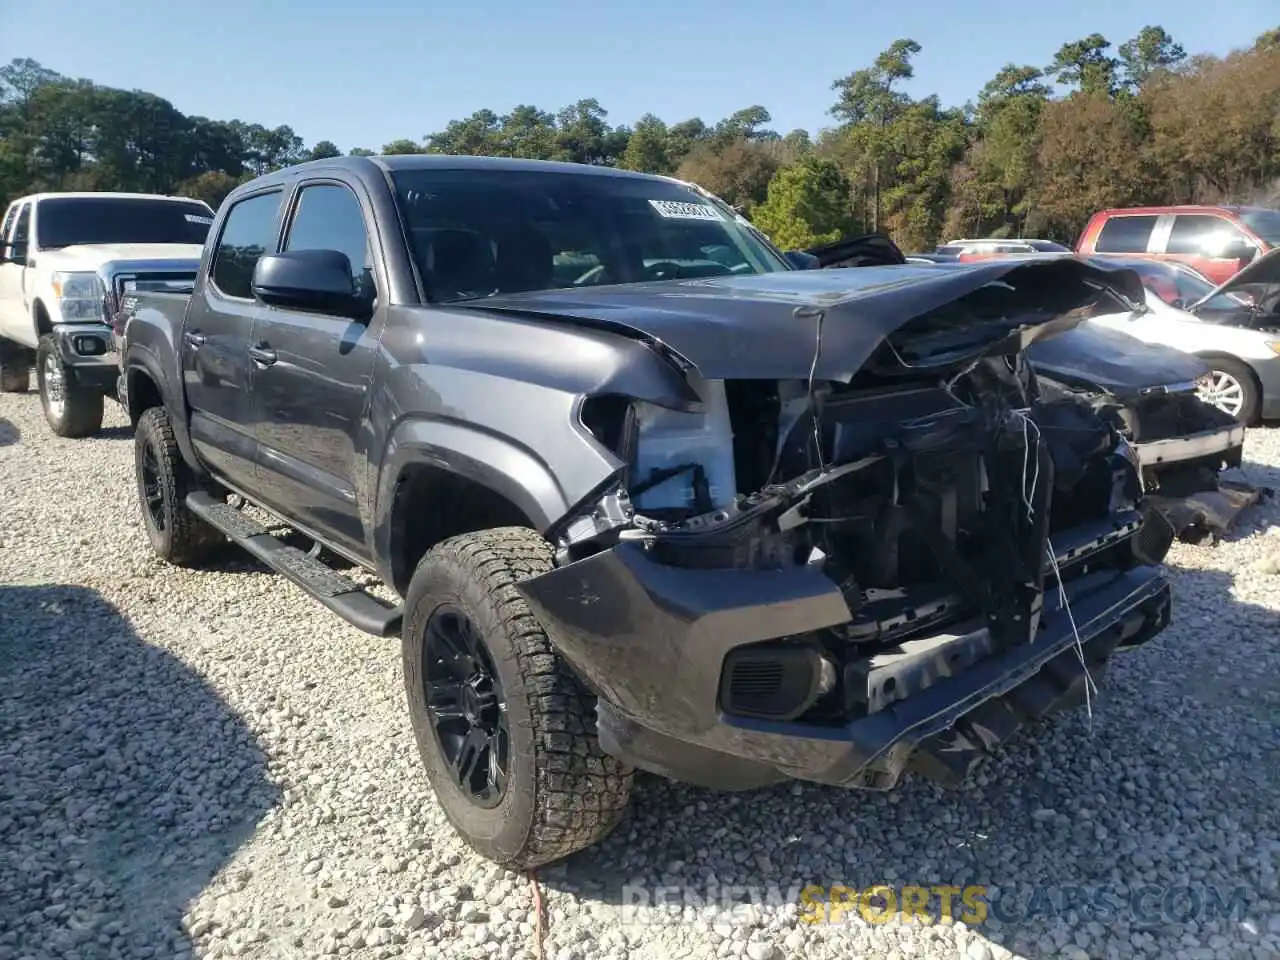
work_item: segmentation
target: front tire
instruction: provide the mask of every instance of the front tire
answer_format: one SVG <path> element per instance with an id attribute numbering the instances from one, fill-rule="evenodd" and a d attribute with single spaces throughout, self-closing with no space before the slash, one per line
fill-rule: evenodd
<path id="1" fill-rule="evenodd" d="M 1234 417 L 1246 426 L 1251 426 L 1257 423 L 1261 407 L 1261 392 L 1252 370 L 1247 364 L 1232 358 L 1217 356 L 1203 358 L 1212 372 L 1197 385 L 1197 392 L 1202 400 Z"/>
<path id="2" fill-rule="evenodd" d="M 20 345 L 0 338 L 0 393 L 20 393 L 27 392 L 29 388 L 31 360 L 30 352 Z"/>
<path id="3" fill-rule="evenodd" d="M 93 435 L 101 429 L 104 413 L 104 395 L 98 390 L 87 389 L 76 381 L 73 374 L 60 359 L 54 336 L 47 334 L 39 339 L 36 358 L 37 382 L 45 417 L 54 433 L 61 437 L 78 438 Z"/>
<path id="4" fill-rule="evenodd" d="M 514 587 L 517 582 L 553 569 L 551 546 L 534 532 L 523 528 L 501 528 L 455 537 L 436 546 L 418 564 L 406 594 L 406 615 L 402 637 L 402 664 L 413 732 L 431 785 L 454 829 L 481 855 L 509 868 L 529 869 L 567 857 L 604 839 L 622 819 L 629 803 L 633 774 L 630 768 L 603 752 L 596 736 L 595 701 L 552 648 L 546 634 Z"/>
<path id="5" fill-rule="evenodd" d="M 194 514 L 186 505 L 186 496 L 195 488 L 190 470 L 178 449 L 170 418 L 165 407 L 152 407 L 142 414 L 135 431 L 135 467 L 139 503 L 146 532 L 152 547 L 162 559 L 179 566 L 194 566 L 225 543 L 225 537 Z"/>

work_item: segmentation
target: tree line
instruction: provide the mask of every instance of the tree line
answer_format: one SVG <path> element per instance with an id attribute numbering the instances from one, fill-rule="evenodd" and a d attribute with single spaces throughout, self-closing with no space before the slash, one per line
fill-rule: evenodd
<path id="1" fill-rule="evenodd" d="M 923 48 L 910 38 L 896 40 L 874 62 L 832 83 L 831 125 L 812 137 L 806 130 L 776 132 L 768 109 L 753 104 L 713 124 L 696 117 L 671 124 L 649 113 L 631 125 L 613 125 L 598 99 L 585 99 L 554 113 L 523 104 L 502 115 L 486 108 L 419 139 L 396 139 L 376 151 L 358 147 L 344 151 L 328 139 L 308 147 L 292 128 L 185 115 L 155 93 L 115 89 L 58 74 L 27 58 L 0 67 L 0 199 L 43 190 L 114 190 L 173 193 L 198 197 L 215 206 L 239 183 L 268 171 L 312 159 L 349 155 L 421 153 L 472 154 L 572 161 L 666 174 L 697 182 L 736 206 L 785 248 L 805 247 L 859 231 L 881 230 L 906 249 L 919 250 L 955 236 L 1040 236 L 1071 242 L 1092 211 L 1111 206 L 1198 202 L 1251 202 L 1280 206 L 1280 27 L 1226 56 L 1191 55 L 1161 27 L 1149 25 L 1117 46 L 1098 33 L 1064 44 L 1047 65 L 1008 63 L 964 106 L 944 107 L 936 95 L 915 99 L 903 89 Z"/>

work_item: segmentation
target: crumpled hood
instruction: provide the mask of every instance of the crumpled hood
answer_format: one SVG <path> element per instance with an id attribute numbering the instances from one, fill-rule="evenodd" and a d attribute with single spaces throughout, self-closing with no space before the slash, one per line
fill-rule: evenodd
<path id="1" fill-rule="evenodd" d="M 1128 334 L 1087 322 L 1053 337 L 1037 341 L 1026 354 L 1037 372 L 1070 386 L 1098 387 L 1120 399 L 1133 399 L 1149 388 L 1188 384 L 1209 373 L 1209 367 L 1200 359 L 1172 348 L 1144 342 Z"/>
<path id="2" fill-rule="evenodd" d="M 994 296 L 1015 289 L 1023 303 L 1034 303 L 1034 313 L 987 320 L 982 334 L 989 348 L 1022 348 L 1081 320 L 1107 289 L 1140 304 L 1143 290 L 1133 271 L 1106 269 L 1071 256 L 1038 262 L 993 261 L 950 267 L 904 265 L 863 267 L 855 270 L 795 270 L 763 275 L 681 280 L 509 294 L 453 304 L 449 307 L 516 315 L 530 319 L 591 325 L 658 342 L 710 378 L 784 379 L 810 376 L 848 382 L 889 337 L 920 318 L 988 287 Z M 928 322 L 930 332 L 966 329 L 962 314 L 951 313 L 948 320 Z M 816 312 L 822 311 L 821 347 L 815 363 Z"/>
<path id="3" fill-rule="evenodd" d="M 96 270 L 105 263 L 118 260 L 156 261 L 161 260 L 200 260 L 204 245 L 196 244 L 123 244 L 89 244 L 69 246 L 40 252 L 39 259 L 42 264 L 47 262 L 53 270 Z"/>

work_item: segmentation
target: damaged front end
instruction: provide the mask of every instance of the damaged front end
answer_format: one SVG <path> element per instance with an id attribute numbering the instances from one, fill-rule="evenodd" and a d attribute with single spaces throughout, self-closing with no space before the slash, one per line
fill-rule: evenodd
<path id="1" fill-rule="evenodd" d="M 1142 520 L 1140 462 L 1125 438 L 1076 395 L 1043 390 L 1023 354 L 1030 335 L 1076 322 L 1061 312 L 1031 309 L 1026 297 L 993 305 L 987 288 L 914 317 L 887 336 L 849 380 L 688 378 L 703 400 L 702 409 L 678 411 L 618 398 L 587 400 L 584 424 L 625 465 L 591 506 L 566 519 L 557 531 L 560 567 L 519 585 L 559 651 L 599 698 L 599 735 L 606 750 L 641 768 L 712 787 L 747 788 L 789 778 L 875 789 L 890 789 L 907 769 L 953 784 L 1027 720 L 1085 701 L 1113 653 L 1146 642 L 1170 622 L 1170 588 L 1156 569 L 1172 540 L 1168 527 Z M 796 310 L 797 329 L 813 332 L 816 369 L 824 307 Z"/>
<path id="2" fill-rule="evenodd" d="M 1241 467 L 1246 429 L 1237 419 L 1200 399 L 1192 381 L 1126 395 L 1060 383 L 1040 373 L 1041 396 L 1076 396 L 1126 439 L 1140 466 L 1144 492 L 1143 507 L 1152 521 L 1170 525 L 1176 538 L 1195 543 L 1207 537 L 1221 537 L 1241 510 L 1257 501 L 1262 491 L 1241 481 L 1223 479 L 1222 470 Z"/>

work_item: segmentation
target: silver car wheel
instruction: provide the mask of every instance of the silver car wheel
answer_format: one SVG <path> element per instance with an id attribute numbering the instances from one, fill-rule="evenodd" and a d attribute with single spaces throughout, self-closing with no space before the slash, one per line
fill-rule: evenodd
<path id="1" fill-rule="evenodd" d="M 44 384 L 45 398 L 50 416 L 56 420 L 62 420 L 65 404 L 65 375 L 61 364 L 55 355 L 48 354 L 44 362 Z"/>
<path id="2" fill-rule="evenodd" d="M 1244 387 L 1236 377 L 1223 371 L 1213 370 L 1209 375 L 1201 379 L 1197 384 L 1197 393 L 1200 399 L 1234 417 L 1238 417 L 1243 407 L 1245 396 Z"/>

